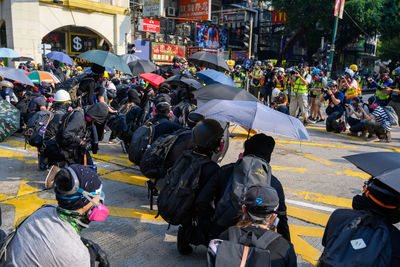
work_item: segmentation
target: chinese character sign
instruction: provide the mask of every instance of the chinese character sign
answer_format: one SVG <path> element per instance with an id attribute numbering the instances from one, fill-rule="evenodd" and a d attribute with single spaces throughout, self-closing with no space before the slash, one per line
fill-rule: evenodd
<path id="1" fill-rule="evenodd" d="M 161 12 L 163 7 L 163 0 L 144 0 L 143 3 L 143 17 L 150 17 L 157 16 L 161 16 Z"/>
<path id="2" fill-rule="evenodd" d="M 210 6 L 211 0 L 181 0 L 180 3 L 179 15 L 180 17 L 189 18 L 200 21 L 203 20 L 210 20 Z"/>
<path id="3" fill-rule="evenodd" d="M 287 23 L 287 15 L 286 11 L 278 9 L 273 11 L 272 22 L 274 24 L 280 24 Z"/>
<path id="4" fill-rule="evenodd" d="M 152 45 L 151 55 L 151 59 L 155 61 L 172 62 L 174 56 L 185 57 L 185 48 L 186 47 L 177 45 L 162 43 L 157 43 L 153 42 Z"/>

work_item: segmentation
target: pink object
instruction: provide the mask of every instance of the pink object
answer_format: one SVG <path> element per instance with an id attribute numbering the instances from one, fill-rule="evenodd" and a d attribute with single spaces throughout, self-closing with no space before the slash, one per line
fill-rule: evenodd
<path id="1" fill-rule="evenodd" d="M 51 104 L 54 100 L 54 98 L 53 97 L 49 97 L 48 99 L 50 103 L 51 101 Z"/>
<path id="2" fill-rule="evenodd" d="M 92 120 L 92 118 L 88 116 L 86 116 L 86 121 L 91 122 Z"/>
<path id="3" fill-rule="evenodd" d="M 101 204 L 98 204 L 90 211 L 88 219 L 91 221 L 104 221 L 109 214 L 109 212 L 108 208 L 104 205 L 100 203 Z"/>
<path id="4" fill-rule="evenodd" d="M 243 157 L 243 153 L 240 153 L 238 157 L 238 159 L 242 158 Z"/>

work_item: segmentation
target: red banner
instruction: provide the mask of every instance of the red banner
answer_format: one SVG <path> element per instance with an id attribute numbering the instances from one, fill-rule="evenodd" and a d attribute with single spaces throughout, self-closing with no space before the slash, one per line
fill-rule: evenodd
<path id="1" fill-rule="evenodd" d="M 336 0 L 335 3 L 334 16 L 339 17 L 341 19 L 343 18 L 343 14 L 344 10 L 345 0 Z"/>
<path id="2" fill-rule="evenodd" d="M 273 11 L 272 22 L 274 24 L 282 24 L 287 23 L 287 15 L 286 11 L 278 9 Z"/>
<path id="3" fill-rule="evenodd" d="M 157 43 L 153 42 L 152 44 L 151 55 L 151 60 L 158 61 L 168 62 L 172 62 L 174 56 L 185 57 L 185 47 L 183 46 L 170 44 L 162 43 Z"/>
<path id="4" fill-rule="evenodd" d="M 191 19 L 200 21 L 205 20 L 210 20 L 210 12 L 211 14 L 210 6 L 211 0 L 181 0 L 180 3 L 179 13 L 179 17 L 189 18 Z"/>
<path id="5" fill-rule="evenodd" d="M 139 19 L 139 22 L 138 27 L 140 31 L 155 32 L 160 32 L 160 21 L 156 20 L 148 19 Z"/>

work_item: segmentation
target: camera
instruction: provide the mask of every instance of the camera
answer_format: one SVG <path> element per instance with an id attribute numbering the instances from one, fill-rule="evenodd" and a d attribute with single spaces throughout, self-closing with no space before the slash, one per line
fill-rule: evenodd
<path id="1" fill-rule="evenodd" d="M 326 93 L 328 89 L 326 88 L 321 88 L 321 91 L 322 93 Z"/>
<path id="2" fill-rule="evenodd" d="M 300 74 L 299 73 L 299 71 L 297 69 L 293 69 L 290 71 L 290 75 Z"/>

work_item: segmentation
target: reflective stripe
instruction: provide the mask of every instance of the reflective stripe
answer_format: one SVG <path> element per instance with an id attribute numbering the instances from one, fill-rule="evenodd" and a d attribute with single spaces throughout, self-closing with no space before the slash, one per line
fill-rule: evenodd
<path id="1" fill-rule="evenodd" d="M 361 91 L 361 86 L 359 81 L 355 81 L 357 82 L 358 89 L 357 87 L 357 94 L 361 96 L 362 92 Z"/>
<path id="2" fill-rule="evenodd" d="M 387 100 L 389 97 L 389 95 L 385 94 L 382 90 L 378 90 L 377 88 L 376 93 L 376 97 L 380 100 Z"/>
<path id="3" fill-rule="evenodd" d="M 284 91 L 286 86 L 285 87 L 286 84 L 284 79 L 282 78 L 283 79 L 279 80 L 278 84 L 276 85 L 276 89 L 277 87 L 280 91 Z M 281 80 L 284 84 L 284 86 L 281 85 Z"/>
<path id="4" fill-rule="evenodd" d="M 307 85 L 306 85 L 302 82 L 300 78 L 296 78 L 298 79 L 296 81 L 293 89 L 294 91 L 295 92 L 299 94 L 304 94 L 308 92 L 308 90 Z M 304 76 L 303 74 L 303 79 L 305 79 L 305 78 L 307 74 L 307 72 Z"/>
<path id="5" fill-rule="evenodd" d="M 357 97 L 358 93 L 357 90 L 359 89 L 357 88 L 352 87 L 348 89 L 346 93 L 346 98 L 349 99 L 356 97 Z"/>
<path id="6" fill-rule="evenodd" d="M 257 78 L 261 76 L 260 74 L 261 70 L 257 70 L 253 71 L 253 76 L 257 77 Z M 259 84 L 258 85 L 254 85 L 254 87 L 258 87 L 262 86 L 262 79 L 258 80 L 259 82 Z"/>

